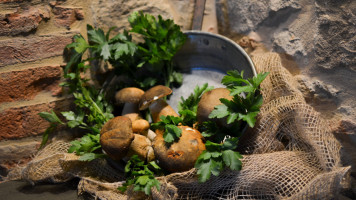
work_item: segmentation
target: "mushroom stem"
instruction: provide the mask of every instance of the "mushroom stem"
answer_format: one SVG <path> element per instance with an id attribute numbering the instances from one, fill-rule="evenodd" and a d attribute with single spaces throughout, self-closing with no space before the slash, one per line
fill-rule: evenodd
<path id="1" fill-rule="evenodd" d="M 138 113 L 139 111 L 137 103 L 125 103 L 123 108 L 122 113 L 121 115 L 125 115 L 131 113 Z"/>
<path id="2" fill-rule="evenodd" d="M 160 121 L 160 117 L 163 116 L 167 116 L 169 115 L 177 117 L 179 116 L 171 106 L 165 101 L 161 99 L 159 99 L 157 100 L 149 106 L 150 112 L 151 110 L 152 118 L 153 122 L 157 122 Z"/>

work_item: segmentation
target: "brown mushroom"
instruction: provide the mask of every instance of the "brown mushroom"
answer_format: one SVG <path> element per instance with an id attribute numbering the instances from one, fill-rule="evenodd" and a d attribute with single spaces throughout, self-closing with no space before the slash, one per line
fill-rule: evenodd
<path id="1" fill-rule="evenodd" d="M 127 160 L 132 156 L 134 155 L 138 155 L 142 160 L 146 160 L 148 158 L 148 154 L 150 153 L 148 161 L 152 161 L 154 159 L 154 155 L 153 158 L 150 151 L 149 153 L 150 148 L 152 148 L 151 145 L 151 141 L 146 137 L 142 135 L 136 134 L 134 134 L 134 139 L 131 144 L 129 148 L 129 150 L 126 156 Z"/>
<path id="2" fill-rule="evenodd" d="M 187 126 L 177 126 L 182 130 L 182 134 L 178 142 L 169 145 L 164 141 L 163 134 L 163 130 L 156 130 L 157 135 L 155 139 L 153 144 L 154 154 L 156 158 L 157 162 L 161 167 L 169 172 L 179 172 L 186 171 L 194 167 L 194 165 L 199 155 L 205 150 L 205 146 L 202 140 L 202 136 L 198 130 L 191 128 Z"/>
<path id="3" fill-rule="evenodd" d="M 230 92 L 228 89 L 224 88 L 216 88 L 212 90 L 207 92 L 206 92 L 202 95 L 201 99 L 198 105 L 197 114 L 197 122 L 201 124 L 202 122 L 212 120 L 218 123 L 219 125 L 224 126 L 226 125 L 226 120 L 225 118 L 221 119 L 210 119 L 209 116 L 212 111 L 213 111 L 215 106 L 222 104 L 220 101 L 220 98 L 224 98 L 230 100 L 232 100 L 233 96 L 230 96 Z"/>
<path id="4" fill-rule="evenodd" d="M 115 160 L 119 160 L 126 156 L 132 141 L 134 140 L 134 135 L 132 131 L 132 123 L 130 119 L 122 116 L 118 116 L 110 120 L 104 124 L 100 133 L 100 141 L 103 151 L 110 157 Z"/>
<path id="5" fill-rule="evenodd" d="M 157 122 L 160 121 L 160 116 L 165 116 L 170 115 L 178 117 L 178 115 L 172 107 L 168 104 L 162 98 L 172 93 L 171 89 L 167 87 L 162 85 L 158 85 L 158 86 L 153 87 L 147 91 L 145 93 L 142 97 L 139 103 L 139 109 L 142 110 L 149 108 L 151 112 L 153 122 Z"/>
<path id="6" fill-rule="evenodd" d="M 147 136 L 148 131 L 150 127 L 150 125 L 148 121 L 143 119 L 139 119 L 132 122 L 132 128 L 134 133 L 137 133 L 142 135 Z"/>
<path id="7" fill-rule="evenodd" d="M 137 120 L 141 119 L 141 117 L 139 113 L 138 112 L 136 113 L 129 113 L 122 115 L 129 118 L 131 118 L 129 119 L 133 122 Z"/>
<path id="8" fill-rule="evenodd" d="M 138 113 L 138 104 L 142 96 L 145 92 L 142 90 L 138 88 L 132 87 L 128 87 L 120 90 L 115 94 L 115 100 L 117 104 L 124 104 L 123 110 L 122 111 L 122 115 L 124 115 L 130 113 Z"/>

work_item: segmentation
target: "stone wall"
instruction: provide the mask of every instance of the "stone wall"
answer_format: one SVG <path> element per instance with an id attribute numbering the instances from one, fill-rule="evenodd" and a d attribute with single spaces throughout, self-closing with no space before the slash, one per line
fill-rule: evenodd
<path id="1" fill-rule="evenodd" d="M 11 167 L 28 161 L 38 148 L 43 131 L 48 127 L 48 123 L 40 118 L 36 113 L 53 109 L 57 112 L 68 109 L 71 100 L 61 94 L 61 89 L 58 85 L 62 75 L 62 67 L 65 63 L 62 56 L 65 45 L 71 42 L 72 36 L 78 33 L 85 35 L 87 23 L 106 30 L 112 26 L 117 26 L 119 31 L 128 26 L 127 17 L 131 12 L 140 10 L 156 15 L 172 18 L 185 29 L 190 29 L 194 4 L 194 0 L 119 0 L 115 1 L 103 0 L 41 0 L 0 0 L 0 163 L 3 175 Z M 356 73 L 355 27 L 356 23 L 356 2 L 350 0 L 216 0 L 216 9 L 218 17 L 219 33 L 228 36 L 243 45 L 245 36 L 252 41 L 262 43 L 267 50 L 279 52 L 284 59 L 285 66 L 299 81 L 299 87 L 304 92 L 306 100 L 327 118 L 335 120 L 338 132 L 347 133 L 355 140 L 356 120 L 356 85 L 355 81 Z"/>

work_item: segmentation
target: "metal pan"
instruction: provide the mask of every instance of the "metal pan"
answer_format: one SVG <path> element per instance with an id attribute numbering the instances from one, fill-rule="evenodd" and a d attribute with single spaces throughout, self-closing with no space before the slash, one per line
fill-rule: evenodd
<path id="1" fill-rule="evenodd" d="M 183 73 L 183 83 L 181 87 L 173 89 L 173 94 L 168 103 L 177 110 L 177 106 L 181 96 L 187 98 L 193 90 L 196 85 L 202 85 L 206 83 L 216 88 L 221 87 L 225 87 L 221 84 L 221 80 L 228 70 L 233 70 L 244 71 L 244 78 L 248 78 L 256 76 L 256 72 L 255 67 L 251 59 L 245 51 L 237 44 L 228 38 L 221 35 L 200 31 L 186 31 L 187 41 L 176 55 L 173 60 Z"/>

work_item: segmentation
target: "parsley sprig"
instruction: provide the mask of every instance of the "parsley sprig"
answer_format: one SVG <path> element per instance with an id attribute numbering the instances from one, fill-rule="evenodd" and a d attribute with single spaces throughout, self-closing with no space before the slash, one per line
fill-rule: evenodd
<path id="1" fill-rule="evenodd" d="M 205 144 L 206 150 L 200 155 L 195 164 L 200 182 L 205 182 L 213 175 L 218 176 L 225 167 L 228 167 L 232 170 L 240 170 L 242 165 L 240 159 L 243 157 L 236 151 L 239 135 L 240 137 L 242 131 L 241 120 L 245 121 L 251 127 L 255 126 L 256 117 L 260 110 L 263 100 L 259 86 L 269 73 L 258 74 L 255 78 L 243 79 L 243 70 L 241 74 L 236 70 L 227 72 L 227 76 L 223 76 L 222 83 L 230 90 L 230 95 L 234 97 L 231 101 L 224 98 L 219 99 L 222 104 L 215 107 L 215 109 L 210 113 L 209 118 L 222 118 L 226 117 L 227 121 L 228 127 L 219 127 L 214 121 L 208 121 L 201 124 L 198 127 L 204 137 L 208 139 Z"/>
<path id="2" fill-rule="evenodd" d="M 231 101 L 224 98 L 221 98 L 220 100 L 222 104 L 215 107 L 209 116 L 209 118 L 222 118 L 227 117 L 227 124 L 231 124 L 240 120 L 246 121 L 250 128 L 254 126 L 256 121 L 256 117 L 260 110 L 263 100 L 262 95 L 258 92 L 260 91 L 259 86 L 269 73 L 260 73 L 255 77 L 247 79 L 243 79 L 243 70 L 240 74 L 237 70 L 233 70 L 226 73 L 229 75 L 224 76 L 221 82 L 230 90 L 230 95 L 234 97 Z"/>
<path id="3" fill-rule="evenodd" d="M 122 186 L 118 188 L 121 192 L 125 192 L 129 186 L 133 185 L 133 190 L 136 191 L 140 191 L 145 192 L 146 196 L 151 194 L 151 189 L 152 187 L 156 187 L 159 192 L 160 188 L 160 184 L 159 181 L 155 178 L 154 174 L 158 174 L 161 172 L 161 168 L 153 161 L 150 162 L 146 164 L 137 155 L 133 155 L 127 163 L 125 167 L 125 175 L 127 178 L 126 182 Z"/>
<path id="4" fill-rule="evenodd" d="M 199 101 L 200 101 L 201 97 L 204 93 L 213 89 L 213 86 L 208 86 L 208 83 L 206 83 L 201 86 L 197 85 L 194 89 L 193 93 L 190 94 L 186 100 L 182 96 L 178 106 L 179 113 L 182 119 L 182 123 L 185 125 L 192 127 L 197 121 L 197 117 L 196 119 L 197 114 L 197 110 Z"/>
<path id="5" fill-rule="evenodd" d="M 140 62 L 151 74 L 150 78 L 155 77 L 156 84 L 159 84 L 160 80 L 164 80 L 164 85 L 168 87 L 173 83 L 181 84 L 183 79 L 182 74 L 175 70 L 172 60 L 173 57 L 185 42 L 187 36 L 181 31 L 179 26 L 175 24 L 173 20 L 169 19 L 164 20 L 159 14 L 158 19 L 149 14 L 145 14 L 142 12 L 135 12 L 129 17 L 129 21 L 132 28 L 130 31 L 138 34 L 142 36 L 145 42 L 138 44 L 139 54 L 142 61 Z M 146 73 L 144 77 L 147 77 Z M 145 82 L 146 78 L 143 82 Z"/>
<path id="6" fill-rule="evenodd" d="M 165 142 L 169 144 L 173 143 L 173 142 L 178 140 L 180 138 L 182 131 L 181 129 L 177 127 L 178 125 L 182 123 L 182 119 L 180 117 L 176 117 L 172 116 L 168 115 L 170 116 L 162 116 L 160 117 L 161 121 L 154 123 L 151 124 L 151 128 L 155 129 L 153 130 L 159 129 L 164 130 L 163 137 Z"/>
<path id="7" fill-rule="evenodd" d="M 222 170 L 226 167 L 228 167 L 232 170 L 240 170 L 242 165 L 240 159 L 243 157 L 239 153 L 235 151 L 237 147 L 238 138 L 234 137 L 236 138 L 231 138 L 227 139 L 221 144 L 208 141 L 205 143 L 206 149 L 198 158 L 195 164 L 195 168 L 197 168 L 197 173 L 199 176 L 199 182 L 206 182 L 210 178 L 211 174 L 218 176 Z"/>

